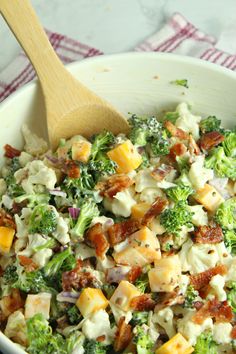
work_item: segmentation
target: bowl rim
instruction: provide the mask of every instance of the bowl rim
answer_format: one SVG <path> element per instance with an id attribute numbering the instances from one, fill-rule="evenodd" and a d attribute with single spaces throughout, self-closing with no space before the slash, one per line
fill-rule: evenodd
<path id="1" fill-rule="evenodd" d="M 73 62 L 69 64 L 65 65 L 69 71 L 73 73 L 73 69 L 88 63 L 103 64 L 104 60 L 116 60 L 120 58 L 122 59 L 139 58 L 143 58 L 143 60 L 147 60 L 150 58 L 154 58 L 168 61 L 169 62 L 174 62 L 190 64 L 194 66 L 202 67 L 236 80 L 236 73 L 232 70 L 211 62 L 206 61 L 202 59 L 188 56 L 170 53 L 152 52 L 124 52 L 126 53 L 105 54 L 92 57 L 85 58 L 81 60 Z M 11 94 L 0 103 L 0 112 L 6 108 L 10 104 L 14 104 L 14 99 L 23 94 L 28 90 L 32 90 L 38 84 L 38 80 L 36 77 L 35 79 L 27 83 L 21 87 Z M 4 344 L 5 348 L 9 351 L 10 350 L 20 354 L 26 353 L 25 351 L 16 346 L 16 344 L 12 341 L 0 331 L 0 343 Z"/>

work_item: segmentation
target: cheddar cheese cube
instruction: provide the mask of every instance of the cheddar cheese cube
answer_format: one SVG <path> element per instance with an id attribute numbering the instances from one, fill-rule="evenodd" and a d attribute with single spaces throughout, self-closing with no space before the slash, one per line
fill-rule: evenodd
<path id="1" fill-rule="evenodd" d="M 151 204 L 144 202 L 140 202 L 142 203 L 138 203 L 132 206 L 131 211 L 131 216 L 134 218 L 142 218 L 150 208 L 151 206 Z"/>
<path id="2" fill-rule="evenodd" d="M 130 140 L 126 140 L 125 142 L 119 145 L 107 153 L 108 157 L 117 164 L 117 173 L 128 173 L 133 170 L 137 168 L 141 165 L 142 161 L 142 158 Z"/>
<path id="3" fill-rule="evenodd" d="M 130 282 L 122 280 L 119 284 L 112 296 L 110 300 L 110 302 L 118 307 L 124 311 L 128 311 L 130 308 L 130 304 L 132 299 L 137 296 L 141 295 L 140 291 L 132 284 Z"/>
<path id="4" fill-rule="evenodd" d="M 28 319 L 34 316 L 35 314 L 40 313 L 46 318 L 44 319 L 49 319 L 50 306 L 51 298 L 51 294 L 49 293 L 40 293 L 33 295 L 29 294 L 26 299 L 25 306 L 25 318 Z"/>
<path id="5" fill-rule="evenodd" d="M 157 349 L 155 353 L 158 354 L 189 354 L 193 352 L 195 350 L 194 349 L 183 336 L 179 333 L 178 333 L 167 342 L 159 348 Z"/>
<path id="6" fill-rule="evenodd" d="M 72 151 L 72 159 L 81 162 L 86 163 L 88 160 L 90 156 L 92 144 L 88 141 L 84 140 L 80 140 L 82 141 L 77 141 L 72 144 L 71 153 Z"/>
<path id="7" fill-rule="evenodd" d="M 194 194 L 194 199 L 201 204 L 209 211 L 214 212 L 224 200 L 224 199 L 216 189 L 212 186 L 208 184 L 205 184 L 203 188 L 197 190 L 195 196 Z"/>
<path id="8" fill-rule="evenodd" d="M 99 310 L 104 309 L 108 306 L 109 302 L 108 301 L 104 295 L 101 289 L 91 288 L 87 288 L 83 289 L 76 303 L 76 305 L 80 311 L 84 318 L 85 317 L 86 317 L 92 313 L 93 313 Z"/>
<path id="9" fill-rule="evenodd" d="M 113 257 L 116 262 L 116 263 L 124 265 L 138 266 L 138 265 L 142 267 L 148 263 L 145 257 L 136 249 L 131 246 L 128 246 L 119 252 L 115 252 L 113 253 Z"/>
<path id="10" fill-rule="evenodd" d="M 179 278 L 181 274 L 181 266 L 180 261 L 178 255 L 177 255 L 159 259 L 155 263 L 155 267 L 150 270 L 148 274 L 150 287 L 152 292 L 169 292 L 173 291 L 178 284 Z"/>
<path id="11" fill-rule="evenodd" d="M 15 233 L 15 231 L 13 228 L 2 226 L 0 226 L 0 252 L 5 253 L 11 252 L 10 251 Z"/>

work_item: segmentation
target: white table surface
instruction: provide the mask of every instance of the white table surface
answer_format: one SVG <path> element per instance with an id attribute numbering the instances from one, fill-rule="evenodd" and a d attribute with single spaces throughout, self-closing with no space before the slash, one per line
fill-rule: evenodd
<path id="1" fill-rule="evenodd" d="M 232 52 L 236 52 L 236 41 L 226 42 L 227 34 L 233 29 L 233 22 L 236 23 L 236 0 L 123 0 L 31 0 L 41 21 L 46 28 L 72 37 L 100 49 L 106 53 L 115 53 L 130 50 L 141 41 L 159 29 L 170 15 L 176 11 L 180 12 L 188 18 L 194 24 L 220 40 L 219 47 Z M 20 49 L 15 39 L 4 22 L 0 17 L 0 71 L 15 58 Z"/>

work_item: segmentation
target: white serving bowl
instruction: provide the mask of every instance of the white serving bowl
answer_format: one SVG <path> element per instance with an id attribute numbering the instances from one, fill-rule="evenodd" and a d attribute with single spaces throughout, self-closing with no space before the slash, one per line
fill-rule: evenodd
<path id="1" fill-rule="evenodd" d="M 78 78 L 87 86 L 110 102 L 127 116 L 127 112 L 155 114 L 160 113 L 164 110 L 174 109 L 178 103 L 185 101 L 193 105 L 193 111 L 205 116 L 214 115 L 222 119 L 224 127 L 231 127 L 235 125 L 236 111 L 236 73 L 213 64 L 197 59 L 170 54 L 150 53 L 127 53 L 124 54 L 101 56 L 70 64 L 68 68 L 74 76 Z M 35 133 L 46 138 L 45 113 L 42 95 L 37 81 L 34 81 L 16 92 L 0 104 L 0 120 L 1 124 L 0 135 L 0 162 L 2 162 L 3 151 L 2 147 L 7 143 L 17 148 L 22 148 L 23 143 L 20 131 L 22 124 L 26 122 Z M 0 350 L 7 354 L 21 354 L 25 353 L 0 332 Z M 169 83 L 177 79 L 188 79 L 189 89 Z"/>

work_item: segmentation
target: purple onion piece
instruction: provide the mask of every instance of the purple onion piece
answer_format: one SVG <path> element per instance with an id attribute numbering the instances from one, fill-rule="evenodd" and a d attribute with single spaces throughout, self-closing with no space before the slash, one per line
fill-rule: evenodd
<path id="1" fill-rule="evenodd" d="M 67 194 L 63 191 L 62 191 L 59 189 L 52 189 L 48 191 L 50 192 L 49 193 L 52 195 L 59 196 L 65 198 L 67 197 Z"/>
<path id="2" fill-rule="evenodd" d="M 79 292 L 62 292 L 57 295 L 57 301 L 59 302 L 63 302 L 76 303 L 77 300 L 80 294 Z"/>
<path id="3" fill-rule="evenodd" d="M 68 209 L 70 215 L 72 219 L 77 219 L 79 215 L 80 211 L 80 208 L 76 208 L 70 207 Z"/>

